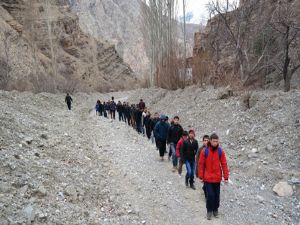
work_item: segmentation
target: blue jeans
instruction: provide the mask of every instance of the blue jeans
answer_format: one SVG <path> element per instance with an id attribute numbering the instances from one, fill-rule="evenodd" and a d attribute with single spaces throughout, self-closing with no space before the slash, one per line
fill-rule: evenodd
<path id="1" fill-rule="evenodd" d="M 187 172 L 186 175 L 186 181 L 190 181 L 188 182 L 192 185 L 194 182 L 194 176 L 195 166 L 195 162 L 194 160 L 190 161 L 191 160 L 186 160 L 185 163 Z"/>
<path id="2" fill-rule="evenodd" d="M 205 188 L 207 197 L 206 200 L 206 204 L 207 212 L 209 212 L 218 211 L 220 200 L 220 183 L 209 183 L 205 182 Z"/>
<path id="3" fill-rule="evenodd" d="M 170 143 L 170 149 L 172 153 L 172 162 L 174 167 L 176 167 L 178 163 L 178 161 L 176 155 L 176 144 L 174 143 Z"/>

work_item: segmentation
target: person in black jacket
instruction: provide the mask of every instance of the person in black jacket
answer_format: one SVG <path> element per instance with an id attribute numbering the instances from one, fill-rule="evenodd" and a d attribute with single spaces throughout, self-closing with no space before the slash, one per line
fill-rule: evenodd
<path id="1" fill-rule="evenodd" d="M 135 112 L 136 128 L 136 129 L 138 133 L 142 133 L 143 126 L 142 125 L 142 116 L 143 110 L 138 108 L 138 106 Z"/>
<path id="2" fill-rule="evenodd" d="M 112 97 L 112 101 L 110 103 L 110 109 L 111 119 L 114 119 L 115 121 L 115 112 L 117 108 L 117 106 L 114 100 L 114 97 Z"/>
<path id="3" fill-rule="evenodd" d="M 67 104 L 68 109 L 71 110 L 71 105 L 73 100 L 71 96 L 70 96 L 68 92 L 65 98 L 65 101 Z"/>
<path id="4" fill-rule="evenodd" d="M 99 110 L 100 116 L 102 116 L 104 111 L 104 107 L 103 102 L 102 104 L 100 100 L 100 103 L 99 108 L 100 112 Z"/>
<path id="5" fill-rule="evenodd" d="M 196 189 L 194 185 L 194 180 L 195 160 L 195 156 L 197 151 L 199 147 L 198 142 L 195 138 L 195 134 L 194 130 L 190 130 L 188 139 L 183 143 L 182 147 L 182 151 L 183 161 L 185 162 L 187 173 L 186 172 L 185 183 L 188 188 L 188 184 L 190 183 L 190 187 L 195 190 Z"/>
<path id="6" fill-rule="evenodd" d="M 159 122 L 159 113 L 157 112 L 155 112 L 153 118 L 151 120 L 150 124 L 152 132 L 152 144 L 153 142 L 153 138 L 154 140 L 156 145 L 157 151 L 159 148 L 158 143 L 156 138 L 154 136 L 154 129 L 155 125 Z"/>
<path id="7" fill-rule="evenodd" d="M 166 151 L 166 144 L 167 140 L 168 132 L 170 126 L 168 122 L 167 124 L 167 119 L 165 115 L 163 113 L 160 117 L 160 121 L 157 123 L 156 124 L 154 128 L 154 135 L 157 141 L 159 149 L 160 156 L 162 161 L 164 160 L 164 155 Z"/>
<path id="8" fill-rule="evenodd" d="M 176 146 L 183 133 L 183 129 L 181 125 L 179 123 L 179 118 L 180 117 L 176 116 L 173 118 L 173 122 L 168 132 L 168 134 L 167 143 L 170 144 L 170 150 L 172 157 L 173 170 L 171 171 L 175 172 L 177 168 L 178 162 L 176 155 Z"/>
<path id="9" fill-rule="evenodd" d="M 129 103 L 127 102 L 125 106 L 125 115 L 127 118 L 127 122 L 130 127 L 131 123 L 131 116 Z"/>
<path id="10" fill-rule="evenodd" d="M 140 99 L 140 101 L 137 107 L 142 110 L 144 110 L 146 106 L 143 100 L 144 99 Z"/>
<path id="11" fill-rule="evenodd" d="M 118 100 L 117 109 L 118 115 L 119 117 L 119 121 L 123 121 L 123 106 L 121 102 L 119 101 Z"/>
<path id="12" fill-rule="evenodd" d="M 152 129 L 151 128 L 151 115 L 149 111 L 148 112 L 147 110 L 146 115 L 144 119 L 144 123 L 146 131 L 146 135 L 149 140 L 150 140 L 151 136 Z"/>

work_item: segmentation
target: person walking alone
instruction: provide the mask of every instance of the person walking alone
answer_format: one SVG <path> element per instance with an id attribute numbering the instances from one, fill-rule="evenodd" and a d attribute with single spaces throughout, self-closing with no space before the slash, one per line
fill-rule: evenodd
<path id="1" fill-rule="evenodd" d="M 65 101 L 67 104 L 68 109 L 71 110 L 71 105 L 73 101 L 72 97 L 69 95 L 69 94 L 68 92 L 65 98 Z"/>

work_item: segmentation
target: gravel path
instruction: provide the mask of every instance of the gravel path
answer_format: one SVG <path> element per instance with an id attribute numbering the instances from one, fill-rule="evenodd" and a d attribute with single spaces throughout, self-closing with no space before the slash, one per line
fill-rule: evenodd
<path id="1" fill-rule="evenodd" d="M 97 117 L 91 114 L 89 122 L 95 131 L 96 137 L 95 147 L 101 149 L 111 161 L 111 181 L 113 186 L 111 189 L 112 195 L 118 195 L 117 201 L 121 204 L 128 204 L 128 214 L 136 214 L 141 219 L 141 223 L 152 224 L 176 224 L 180 225 L 189 224 L 222 224 L 222 219 L 223 215 L 218 219 L 214 219 L 211 221 L 206 221 L 206 212 L 204 198 L 200 183 L 196 181 L 197 191 L 185 187 L 184 182 L 184 176 L 180 177 L 175 173 L 171 173 L 171 163 L 166 160 L 162 163 L 159 159 L 158 153 L 152 143 L 142 136 L 137 134 L 133 129 L 120 122 Z"/>

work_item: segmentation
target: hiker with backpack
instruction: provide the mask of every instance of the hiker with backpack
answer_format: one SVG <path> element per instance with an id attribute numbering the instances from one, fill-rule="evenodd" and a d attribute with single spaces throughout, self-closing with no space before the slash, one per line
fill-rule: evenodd
<path id="1" fill-rule="evenodd" d="M 96 112 L 96 116 L 100 116 L 100 104 L 101 104 L 100 100 L 97 100 L 95 108 Z"/>
<path id="2" fill-rule="evenodd" d="M 172 162 L 173 166 L 172 172 L 175 172 L 178 168 L 177 169 L 178 161 L 176 155 L 176 146 L 181 137 L 183 132 L 183 128 L 182 127 L 179 123 L 179 118 L 180 117 L 176 116 L 173 119 L 173 123 L 172 121 L 171 126 L 168 131 L 168 137 L 167 142 L 170 146 L 170 150 L 172 158 Z"/>
<path id="3" fill-rule="evenodd" d="M 204 151 L 207 146 L 208 146 L 209 140 L 209 135 L 204 135 L 202 139 L 202 145 L 198 150 L 196 154 L 195 169 L 195 174 L 197 178 L 199 177 L 198 174 L 198 167 L 199 159 L 201 151 Z M 202 188 L 204 192 L 205 199 L 207 199 L 207 194 L 205 189 L 205 185 L 204 183 Z"/>
<path id="4" fill-rule="evenodd" d="M 69 94 L 68 92 L 65 98 L 65 101 L 67 104 L 68 109 L 71 110 L 71 105 L 73 101 L 72 97 L 69 95 Z"/>
<path id="5" fill-rule="evenodd" d="M 182 153 L 182 147 L 183 143 L 187 140 L 188 136 L 188 132 L 187 131 L 183 131 L 182 136 L 178 142 L 176 146 L 176 156 L 179 163 L 178 164 L 178 173 L 180 177 L 182 172 L 182 167 L 184 163 Z"/>
<path id="6" fill-rule="evenodd" d="M 157 112 L 155 112 L 153 117 L 151 119 L 151 123 L 150 127 L 151 125 L 152 135 L 152 144 L 153 142 L 153 138 L 157 149 L 157 150 L 159 149 L 157 141 L 154 134 L 154 129 L 156 125 L 159 121 L 159 113 Z"/>
<path id="7" fill-rule="evenodd" d="M 186 166 L 187 173 L 186 174 L 185 181 L 185 185 L 188 187 L 190 183 L 190 187 L 194 190 L 196 189 L 194 185 L 194 180 L 195 160 L 195 155 L 199 147 L 198 142 L 195 138 L 195 131 L 191 129 L 189 132 L 187 140 L 183 143 L 182 148 L 182 154 L 183 160 Z"/>
<path id="8" fill-rule="evenodd" d="M 169 124 L 165 121 L 167 121 L 167 117 L 166 116 L 162 114 L 160 117 L 160 121 L 156 123 L 156 124 L 154 128 L 154 135 L 157 142 L 157 144 L 159 151 L 160 156 L 162 161 L 164 160 L 164 155 L 166 151 L 166 145 L 168 132 L 169 128 Z"/>
<path id="9" fill-rule="evenodd" d="M 229 174 L 225 152 L 219 145 L 219 138 L 217 134 L 213 134 L 210 136 L 210 140 L 205 150 L 200 152 L 200 156 L 198 164 L 198 174 L 200 181 L 204 183 L 207 196 L 206 202 L 207 214 L 207 219 L 210 220 L 212 219 L 212 216 L 218 217 L 218 210 L 220 202 L 220 184 L 222 180 L 222 176 L 223 176 L 225 184 L 228 184 Z"/>
<path id="10" fill-rule="evenodd" d="M 110 111 L 111 119 L 114 119 L 115 121 L 115 112 L 117 108 L 117 106 L 114 100 L 114 97 L 112 97 L 112 101 L 110 103 Z"/>

